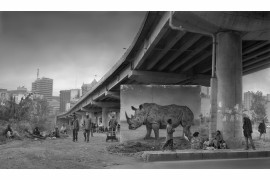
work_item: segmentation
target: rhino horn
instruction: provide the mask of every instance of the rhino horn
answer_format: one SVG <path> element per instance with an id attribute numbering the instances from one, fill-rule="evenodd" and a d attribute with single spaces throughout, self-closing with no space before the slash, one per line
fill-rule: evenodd
<path id="1" fill-rule="evenodd" d="M 130 125 L 130 119 L 127 114 L 125 111 L 125 113 L 128 125 L 129 123 Z"/>

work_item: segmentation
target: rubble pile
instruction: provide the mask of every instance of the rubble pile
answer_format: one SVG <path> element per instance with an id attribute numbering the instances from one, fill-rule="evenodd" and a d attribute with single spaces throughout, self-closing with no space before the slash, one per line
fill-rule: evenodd
<path id="1" fill-rule="evenodd" d="M 162 146 L 165 142 L 165 138 L 161 138 L 157 140 L 152 139 L 150 140 L 142 140 L 144 139 L 138 140 L 129 141 L 127 142 L 109 146 L 107 148 L 108 151 L 112 153 L 119 153 L 128 155 L 140 152 L 147 151 L 160 151 L 162 147 Z M 186 138 L 179 137 L 175 137 L 174 140 L 174 148 L 177 149 L 190 149 L 190 142 L 185 139 Z"/>

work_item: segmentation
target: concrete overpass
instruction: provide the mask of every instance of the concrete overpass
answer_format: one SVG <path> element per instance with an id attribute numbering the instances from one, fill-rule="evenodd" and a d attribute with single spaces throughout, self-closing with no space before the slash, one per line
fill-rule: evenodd
<path id="1" fill-rule="evenodd" d="M 175 84 L 187 85 L 191 84 L 198 85 L 211 86 L 211 108 L 210 139 L 217 128 L 222 130 L 224 137 L 229 140 L 232 147 L 238 144 L 242 135 L 241 125 L 242 83 L 242 76 L 270 67 L 270 12 L 148 12 L 134 40 L 122 57 L 105 75 L 92 90 L 86 94 L 67 112 L 58 116 L 58 118 L 66 118 L 70 117 L 72 113 L 95 112 L 102 112 L 103 121 L 105 126 L 107 126 L 106 114 L 112 108 L 116 111 L 120 111 L 120 84 L 164 84 L 177 85 Z M 236 110 L 235 121 L 232 122 L 223 117 L 225 113 L 231 110 Z"/>

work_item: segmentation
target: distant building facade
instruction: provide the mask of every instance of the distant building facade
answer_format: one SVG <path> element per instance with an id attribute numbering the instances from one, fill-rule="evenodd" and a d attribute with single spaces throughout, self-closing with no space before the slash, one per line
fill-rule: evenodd
<path id="1" fill-rule="evenodd" d="M 5 102 L 9 100 L 9 94 L 7 90 L 8 89 L 0 89 L 0 105 L 4 105 L 7 103 Z"/>
<path id="2" fill-rule="evenodd" d="M 61 90 L 60 93 L 60 112 L 65 112 L 66 110 L 66 104 L 70 102 L 71 92 L 70 90 Z"/>
<path id="3" fill-rule="evenodd" d="M 83 85 L 81 87 L 82 92 L 82 96 L 92 89 L 97 83 L 96 79 L 95 79 L 89 84 L 84 84 L 83 82 Z"/>
<path id="4" fill-rule="evenodd" d="M 61 90 L 60 93 L 60 111 L 61 113 L 64 112 L 68 111 L 71 107 L 73 107 L 76 102 L 78 101 L 81 96 L 81 90 L 79 89 L 73 89 L 69 90 Z"/>
<path id="5" fill-rule="evenodd" d="M 253 93 L 249 91 L 247 92 L 245 92 L 244 95 L 244 100 L 243 105 L 245 110 L 250 111 L 252 105 L 253 97 Z"/>
<path id="6" fill-rule="evenodd" d="M 26 91 L 27 93 L 27 88 L 23 86 L 21 88 L 20 86 L 16 88 L 18 89 L 16 90 Z"/>
<path id="7" fill-rule="evenodd" d="M 52 115 L 57 115 L 60 111 L 60 98 L 57 96 L 52 96 L 52 100 L 48 102 L 49 104 L 49 114 Z"/>
<path id="8" fill-rule="evenodd" d="M 53 100 L 52 99 L 53 87 L 53 79 L 42 77 L 43 78 L 39 78 L 32 83 L 32 92 L 35 94 L 39 94 L 44 96 L 44 98 L 45 98 L 49 101 Z"/>
<path id="9" fill-rule="evenodd" d="M 19 104 L 22 99 L 26 99 L 24 98 L 26 97 L 28 93 L 26 88 L 22 87 L 18 87 L 17 90 L 9 90 L 8 92 L 10 97 L 13 97 L 15 99 L 15 103 L 18 104 Z"/>

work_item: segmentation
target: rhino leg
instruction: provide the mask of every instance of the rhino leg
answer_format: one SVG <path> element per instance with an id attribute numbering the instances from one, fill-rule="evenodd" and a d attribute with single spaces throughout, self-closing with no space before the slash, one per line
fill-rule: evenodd
<path id="1" fill-rule="evenodd" d="M 156 139 L 160 138 L 159 137 L 159 131 L 160 127 L 159 124 L 152 124 L 152 129 L 154 130 L 155 138 Z"/>
<path id="2" fill-rule="evenodd" d="M 191 135 L 190 128 L 192 126 L 187 126 L 183 127 L 183 133 L 187 138 L 188 136 L 189 141 L 191 139 Z"/>
<path id="3" fill-rule="evenodd" d="M 146 135 L 144 139 L 149 139 L 152 131 L 152 127 L 148 125 L 146 125 L 146 129 L 147 131 Z"/>

